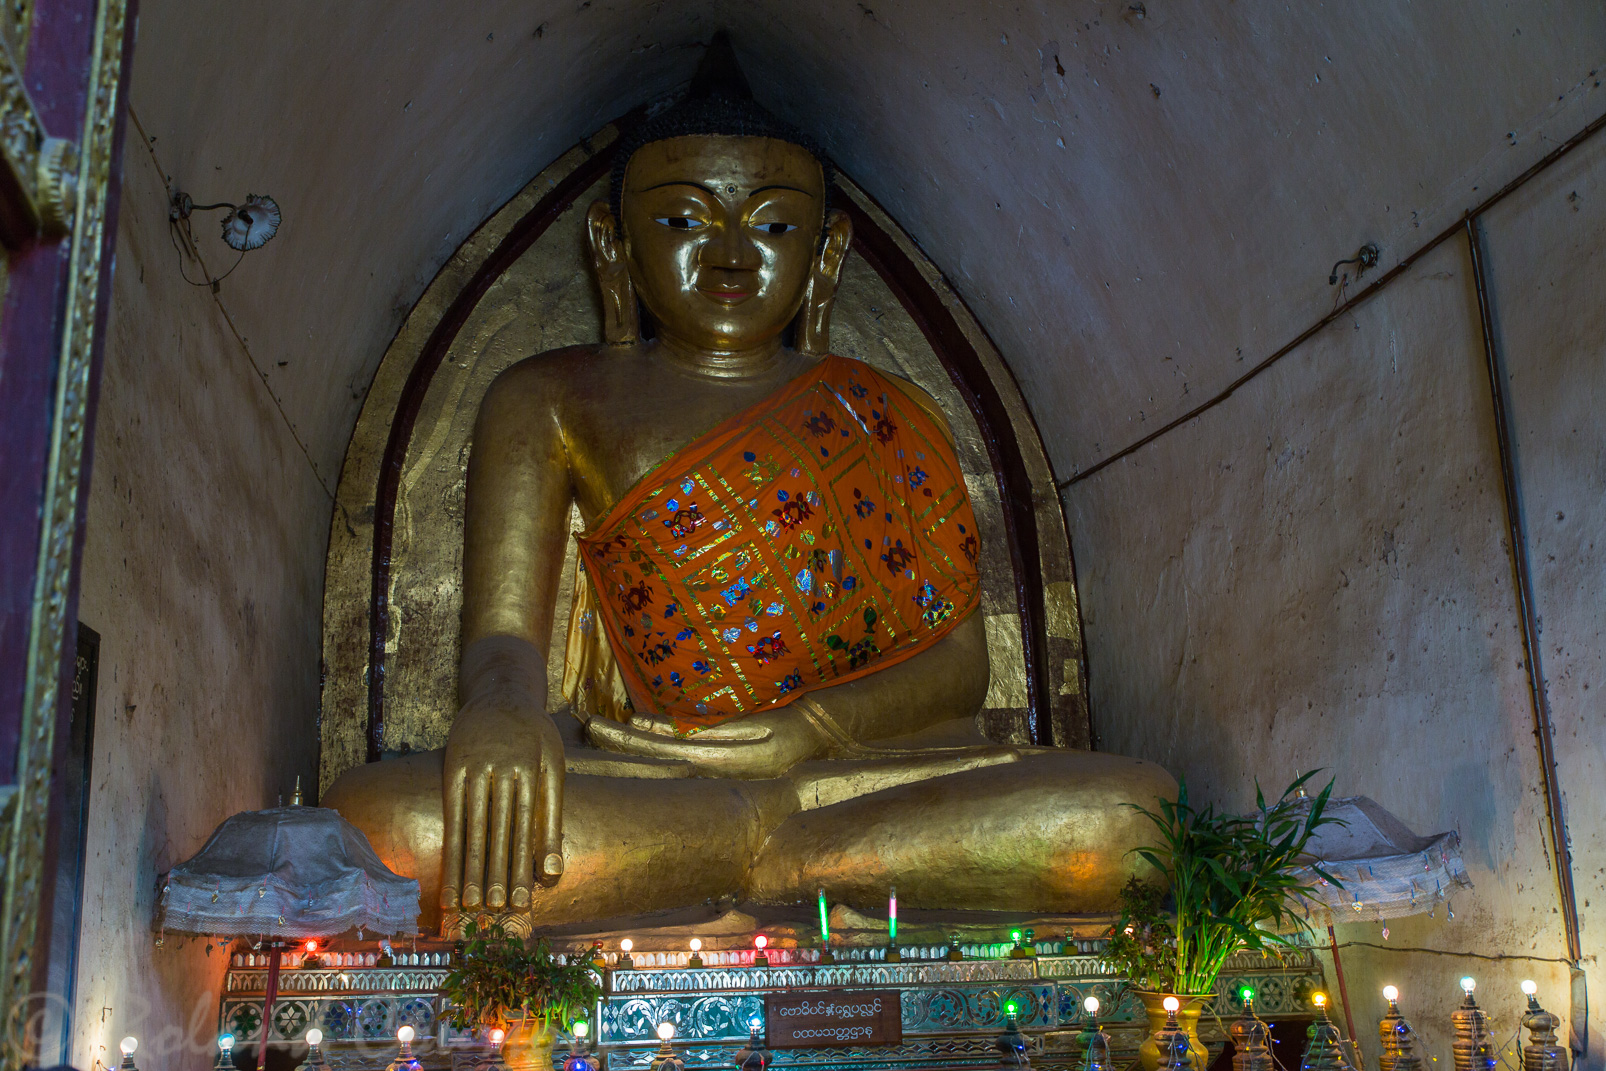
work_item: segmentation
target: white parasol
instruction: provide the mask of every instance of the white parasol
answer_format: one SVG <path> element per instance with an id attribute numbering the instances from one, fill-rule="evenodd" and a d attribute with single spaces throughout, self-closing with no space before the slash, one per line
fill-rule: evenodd
<path id="1" fill-rule="evenodd" d="M 215 936 L 268 938 L 270 954 L 258 1063 L 267 1042 L 285 939 L 333 936 L 354 929 L 384 934 L 417 933 L 420 883 L 392 872 L 379 859 L 365 835 L 331 809 L 296 805 L 236 814 L 222 823 L 196 855 L 168 873 L 162 895 L 163 928 Z"/>
<path id="2" fill-rule="evenodd" d="M 163 893 L 164 928 L 202 934 L 283 938 L 325 937 L 360 928 L 382 934 L 415 933 L 419 907 L 420 883 L 391 872 L 378 858 L 364 834 L 330 808 L 291 806 L 234 814 L 218 828 L 198 854 L 170 870 Z"/>
<path id="3" fill-rule="evenodd" d="M 1329 799 L 1325 813 L 1338 821 L 1320 826 L 1305 848 L 1314 865 L 1339 882 L 1332 884 L 1310 867 L 1299 867 L 1293 872 L 1306 878 L 1308 899 L 1300 905 L 1309 923 L 1327 928 L 1347 1028 L 1352 1039 L 1355 1032 L 1334 925 L 1341 921 L 1383 920 L 1434 911 L 1442 901 L 1449 913 L 1449 899 L 1455 892 L 1472 888 L 1460 854 L 1458 834 L 1449 831 L 1426 837 L 1415 834 L 1397 817 L 1366 796 Z"/>
<path id="4" fill-rule="evenodd" d="M 1402 821 L 1366 796 L 1329 800 L 1326 813 L 1342 822 L 1319 827 L 1306 850 L 1320 868 L 1342 884 L 1334 886 L 1307 867 L 1294 871 L 1307 879 L 1310 899 L 1302 905 L 1311 923 L 1320 925 L 1359 920 L 1379 921 L 1432 911 L 1457 892 L 1472 888 L 1460 855 L 1458 834 L 1449 831 L 1426 837 L 1415 834 Z"/>

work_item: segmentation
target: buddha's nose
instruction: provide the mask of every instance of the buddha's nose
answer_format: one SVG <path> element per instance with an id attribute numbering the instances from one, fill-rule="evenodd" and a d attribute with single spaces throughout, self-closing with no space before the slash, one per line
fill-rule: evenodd
<path id="1" fill-rule="evenodd" d="M 757 247 L 743 232 L 740 226 L 716 225 L 709 239 L 702 247 L 700 259 L 702 266 L 732 270 L 757 270 L 762 264 L 762 257 Z"/>

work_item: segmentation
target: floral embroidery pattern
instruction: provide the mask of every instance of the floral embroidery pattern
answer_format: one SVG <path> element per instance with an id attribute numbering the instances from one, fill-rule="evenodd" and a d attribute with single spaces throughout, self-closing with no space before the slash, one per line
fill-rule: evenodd
<path id="1" fill-rule="evenodd" d="M 979 544 L 960 466 L 943 430 L 899 383 L 854 360 L 831 356 L 773 395 L 684 447 L 631 489 L 580 543 L 582 563 L 599 598 L 597 612 L 636 710 L 666 714 L 683 734 L 786 703 L 809 691 L 862 676 L 923 651 L 966 617 L 980 603 Z"/>

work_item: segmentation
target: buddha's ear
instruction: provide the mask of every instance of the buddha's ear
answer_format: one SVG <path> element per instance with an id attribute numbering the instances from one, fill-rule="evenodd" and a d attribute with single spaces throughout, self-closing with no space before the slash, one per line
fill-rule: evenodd
<path id="1" fill-rule="evenodd" d="M 823 355 L 829 352 L 829 335 L 830 317 L 843 264 L 851 242 L 852 231 L 850 219 L 842 210 L 832 210 L 826 216 L 823 242 L 815 261 L 805 293 L 797 339 L 797 349 L 804 353 Z"/>
<path id="2" fill-rule="evenodd" d="M 640 336 L 639 314 L 636 296 L 628 271 L 627 258 L 617 222 L 607 201 L 597 200 L 587 211 L 587 231 L 588 243 L 603 302 L 604 336 L 606 342 L 616 344 L 637 342 Z"/>

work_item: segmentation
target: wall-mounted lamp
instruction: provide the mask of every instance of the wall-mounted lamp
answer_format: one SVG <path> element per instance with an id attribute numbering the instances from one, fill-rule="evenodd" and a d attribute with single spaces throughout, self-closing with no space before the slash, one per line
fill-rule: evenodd
<path id="1" fill-rule="evenodd" d="M 1340 280 L 1339 268 L 1346 265 L 1353 264 L 1357 265 L 1356 276 L 1357 280 L 1367 270 L 1376 267 L 1380 261 L 1381 253 L 1380 247 L 1373 243 L 1367 243 L 1360 248 L 1355 256 L 1337 261 L 1330 272 L 1329 285 L 1337 285 Z"/>
<path id="2" fill-rule="evenodd" d="M 174 191 L 169 210 L 170 228 L 182 227 L 193 251 L 194 240 L 189 221 L 194 212 L 228 209 L 221 222 L 221 237 L 228 246 L 241 254 L 240 259 L 220 276 L 196 282 L 185 275 L 186 280 L 194 285 L 210 285 L 216 293 L 219 283 L 237 267 L 245 253 L 262 247 L 275 236 L 282 221 L 282 212 L 274 199 L 269 196 L 250 194 L 239 204 L 224 202 L 202 205 L 195 204 L 191 196 L 183 191 Z M 183 273 L 183 250 L 180 248 L 180 266 Z M 175 236 L 174 245 L 179 247 Z"/>

